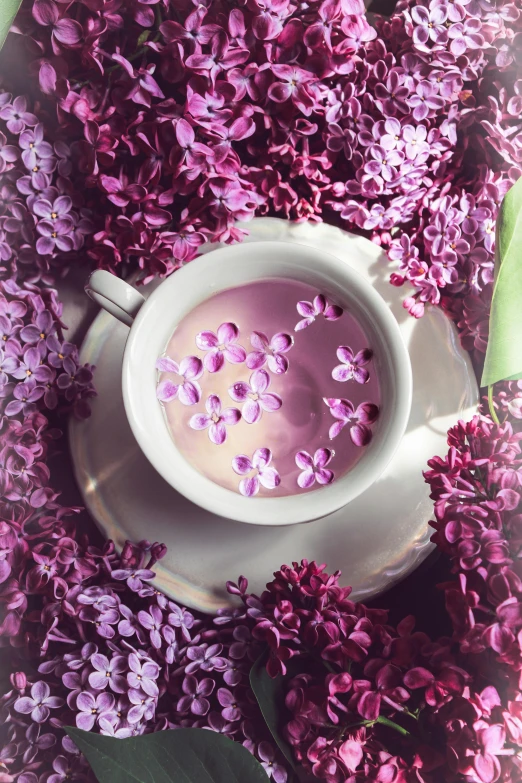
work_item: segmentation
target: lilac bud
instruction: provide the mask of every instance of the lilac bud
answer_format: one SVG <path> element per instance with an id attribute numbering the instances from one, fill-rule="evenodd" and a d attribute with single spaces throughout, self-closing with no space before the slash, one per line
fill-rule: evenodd
<path id="1" fill-rule="evenodd" d="M 27 684 L 27 680 L 26 676 L 24 672 L 15 672 L 10 675 L 11 686 L 12 685 L 14 689 L 22 691 L 26 688 Z"/>

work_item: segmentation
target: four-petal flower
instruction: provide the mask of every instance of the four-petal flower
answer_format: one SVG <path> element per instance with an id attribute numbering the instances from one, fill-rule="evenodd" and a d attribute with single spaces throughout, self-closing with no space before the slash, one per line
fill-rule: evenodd
<path id="1" fill-rule="evenodd" d="M 322 485 L 330 484 L 334 479 L 334 472 L 325 468 L 331 461 L 336 452 L 324 447 L 316 450 L 313 458 L 307 451 L 299 451 L 295 456 L 296 465 L 302 470 L 297 479 L 298 485 L 304 489 L 310 488 L 315 482 Z"/>
<path id="2" fill-rule="evenodd" d="M 275 394 L 266 392 L 270 384 L 270 377 L 265 370 L 260 369 L 254 371 L 251 375 L 248 383 L 243 381 L 237 382 L 229 389 L 229 393 L 232 399 L 237 402 L 244 402 L 242 410 L 242 417 L 249 424 L 257 423 L 262 415 L 262 411 L 271 412 L 279 410 L 282 404 L 282 400 L 280 396 Z"/>
<path id="3" fill-rule="evenodd" d="M 378 406 L 370 402 L 363 402 L 356 409 L 351 401 L 346 399 L 328 398 L 324 398 L 324 402 L 330 409 L 331 414 L 337 421 L 330 427 L 329 434 L 330 439 L 335 438 L 347 424 L 348 425 L 351 439 L 355 445 L 361 447 L 366 445 L 370 442 L 372 435 L 369 425 L 373 423 L 377 419 L 379 412 Z"/>
<path id="4" fill-rule="evenodd" d="M 332 372 L 332 378 L 337 381 L 341 382 L 345 382 L 352 379 L 361 384 L 367 383 L 370 376 L 369 372 L 364 366 L 371 360 L 373 353 L 370 348 L 363 349 L 355 354 L 350 347 L 344 346 L 340 346 L 336 353 L 337 357 L 342 363 L 334 368 Z"/>
<path id="5" fill-rule="evenodd" d="M 156 392 L 159 400 L 163 402 L 169 402 L 177 398 L 186 406 L 197 404 L 201 398 L 201 389 L 196 380 L 201 377 L 203 370 L 203 365 L 200 359 L 194 356 L 187 356 L 179 364 L 168 357 L 162 357 L 157 360 L 156 364 L 156 368 L 163 372 L 174 373 L 180 377 L 180 381 L 177 383 L 170 379 L 163 380 L 158 384 Z"/>
<path id="6" fill-rule="evenodd" d="M 208 435 L 213 444 L 220 445 L 225 442 L 227 435 L 226 426 L 231 426 L 237 424 L 241 418 L 241 412 L 236 408 L 228 408 L 222 409 L 221 399 L 216 394 L 210 394 L 205 404 L 207 414 L 196 414 L 190 419 L 189 424 L 191 428 L 196 430 L 209 429 Z"/>
<path id="7" fill-rule="evenodd" d="M 267 448 L 259 448 L 254 453 L 251 459 L 245 455 L 237 455 L 232 461 L 232 468 L 239 475 L 244 476 L 239 485 L 239 490 L 241 494 L 247 497 L 251 497 L 257 494 L 261 485 L 268 489 L 272 489 L 276 487 L 280 484 L 280 476 L 278 472 L 274 467 L 270 467 L 270 463 L 272 459 L 272 452 Z M 250 471 L 255 471 L 254 475 L 250 477 L 245 477 Z"/>
<path id="8" fill-rule="evenodd" d="M 288 371 L 289 363 L 288 359 L 284 354 L 289 351 L 293 344 L 293 338 L 288 334 L 280 332 L 274 335 L 269 342 L 267 335 L 262 332 L 253 331 L 250 337 L 250 341 L 254 350 L 246 356 L 246 364 L 249 369 L 254 370 L 262 368 L 266 363 L 270 371 L 276 374 L 283 374 Z"/>
<path id="9" fill-rule="evenodd" d="M 336 305 L 329 304 L 325 296 L 320 294 L 314 298 L 313 302 L 305 301 L 298 302 L 296 308 L 298 312 L 304 318 L 296 324 L 294 331 L 300 331 L 306 328 L 314 322 L 319 315 L 323 315 L 327 321 L 334 321 L 341 317 L 343 313 L 343 309 Z"/>
<path id="10" fill-rule="evenodd" d="M 246 355 L 245 349 L 241 346 L 236 344 L 239 337 L 239 328 L 233 323 L 227 322 L 220 325 L 217 330 L 217 334 L 211 331 L 202 331 L 196 337 L 196 343 L 199 349 L 207 351 L 203 361 L 205 368 L 211 373 L 217 372 L 223 367 L 225 360 L 233 364 L 239 364 L 245 361 Z"/>

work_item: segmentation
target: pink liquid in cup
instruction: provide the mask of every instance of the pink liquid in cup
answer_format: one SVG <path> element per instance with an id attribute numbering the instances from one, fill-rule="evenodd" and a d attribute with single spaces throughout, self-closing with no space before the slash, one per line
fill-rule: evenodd
<path id="1" fill-rule="evenodd" d="M 255 468 L 245 475 L 237 475 L 232 466 L 237 455 L 245 455 L 251 460 L 256 449 L 267 448 L 272 453 L 270 464 L 279 474 L 280 484 L 269 489 L 258 482 L 257 497 L 287 496 L 323 488 L 317 479 L 306 489 L 297 482 L 304 469 L 296 464 L 296 453 L 305 451 L 313 458 L 318 449 L 329 449 L 334 453 L 324 470 L 333 472 L 333 481 L 347 473 L 363 455 L 364 447 L 355 445 L 350 434 L 351 421 L 332 440 L 328 434 L 336 421 L 324 399 L 348 399 L 356 409 L 364 401 L 380 406 L 380 389 L 373 358 L 363 365 L 370 375 L 367 383 L 359 383 L 353 378 L 342 383 L 332 377 L 332 371 L 342 363 L 337 356 L 338 346 L 349 346 L 354 354 L 371 347 L 358 321 L 346 310 L 335 320 L 329 320 L 321 313 L 304 329 L 293 331 L 303 317 L 295 307 L 299 301 L 312 302 L 320 292 L 305 283 L 276 278 L 258 281 L 222 291 L 203 302 L 190 312 L 175 329 L 164 354 L 179 364 L 184 357 L 194 356 L 204 361 L 209 352 L 198 347 L 195 336 L 207 330 L 217 334 L 220 324 L 232 322 L 239 328 L 239 335 L 234 345 L 244 347 L 246 356 L 255 351 L 249 338 L 254 331 L 264 333 L 270 342 L 275 333 L 285 333 L 293 338 L 293 346 L 282 354 L 288 361 L 288 371 L 276 375 L 267 362 L 261 369 L 268 374 L 270 383 L 263 393 L 277 395 L 283 401 L 278 411 L 263 410 L 258 422 L 250 424 L 243 417 L 236 425 L 226 426 L 226 439 L 220 446 L 210 441 L 208 428 L 196 430 L 189 424 L 195 415 L 208 415 L 204 404 L 210 395 L 218 395 L 222 407 L 242 410 L 245 403 L 232 398 L 229 390 L 237 383 L 251 384 L 253 371 L 245 362 L 233 364 L 226 360 L 220 370 L 212 373 L 205 369 L 196 382 L 201 390 L 201 399 L 194 405 L 183 404 L 178 398 L 162 403 L 170 432 L 178 449 L 189 463 L 201 473 L 223 487 L 238 493 L 241 481 L 259 475 Z M 158 381 L 172 380 L 176 385 L 184 380 L 174 373 L 158 372 Z M 246 399 L 254 399 L 257 395 L 253 391 Z M 368 429 L 375 429 L 376 423 L 371 422 Z M 310 476 L 300 484 L 310 484 Z"/>

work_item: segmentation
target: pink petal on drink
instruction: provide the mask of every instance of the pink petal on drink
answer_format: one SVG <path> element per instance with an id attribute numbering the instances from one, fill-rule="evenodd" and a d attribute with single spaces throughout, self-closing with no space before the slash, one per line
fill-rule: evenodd
<path id="1" fill-rule="evenodd" d="M 258 394 L 261 394 L 266 391 L 270 384 L 270 377 L 266 371 L 266 370 L 261 369 L 253 372 L 250 378 L 250 386 L 253 391 Z"/>
<path id="2" fill-rule="evenodd" d="M 367 445 L 371 441 L 372 435 L 371 430 L 364 424 L 358 423 L 351 427 L 350 428 L 350 436 L 352 441 L 356 446 L 361 447 Z"/>
<path id="3" fill-rule="evenodd" d="M 313 459 L 309 453 L 304 451 L 300 451 L 296 453 L 295 458 L 296 465 L 303 470 L 311 469 L 313 466 Z"/>
<path id="4" fill-rule="evenodd" d="M 211 418 L 205 414 L 196 414 L 190 418 L 189 425 L 193 430 L 202 430 L 208 427 L 212 422 Z"/>
<path id="5" fill-rule="evenodd" d="M 252 461 L 252 465 L 257 469 L 261 469 L 268 465 L 272 459 L 272 455 L 270 449 L 266 448 L 259 448 L 254 452 Z"/>
<path id="6" fill-rule="evenodd" d="M 280 396 L 275 394 L 269 393 L 259 395 L 259 403 L 262 409 L 268 412 L 272 412 L 276 411 L 280 409 L 282 405 L 282 400 Z"/>
<path id="7" fill-rule="evenodd" d="M 351 364 L 354 359 L 354 355 L 352 349 L 346 346 L 341 346 L 337 348 L 336 354 L 338 359 L 345 364 Z"/>
<path id="8" fill-rule="evenodd" d="M 258 402 L 249 398 L 243 406 L 242 411 L 242 415 L 245 422 L 249 424 L 253 424 L 257 422 L 261 417 L 261 408 Z"/>
<path id="9" fill-rule="evenodd" d="M 369 371 L 365 368 L 356 366 L 353 370 L 353 377 L 356 382 L 360 384 L 364 384 L 368 382 L 370 377 Z"/>
<path id="10" fill-rule="evenodd" d="M 246 357 L 246 353 L 245 349 L 241 346 L 233 344 L 228 344 L 223 353 L 227 361 L 233 364 L 238 364 L 244 362 Z"/>
<path id="11" fill-rule="evenodd" d="M 358 406 L 357 410 L 357 414 L 361 423 L 366 424 L 370 424 L 374 422 L 378 417 L 379 413 L 379 407 L 373 403 L 367 402 L 363 402 Z"/>
<path id="12" fill-rule="evenodd" d="M 264 353 L 269 343 L 268 338 L 265 334 L 261 332 L 253 331 L 250 337 L 250 342 L 255 351 Z"/>
<path id="13" fill-rule="evenodd" d="M 306 489 L 312 486 L 315 482 L 315 473 L 311 470 L 307 470 L 301 473 L 300 473 L 297 479 L 297 483 L 301 488 Z"/>
<path id="14" fill-rule="evenodd" d="M 258 493 L 259 489 L 259 479 L 257 475 L 252 477 L 242 479 L 239 485 L 239 489 L 240 493 L 246 497 L 251 497 Z"/>
<path id="15" fill-rule="evenodd" d="M 217 347 L 219 343 L 217 336 L 211 331 L 203 331 L 197 334 L 195 339 L 197 347 L 203 350 L 208 350 Z"/>
<path id="16" fill-rule="evenodd" d="M 250 391 L 250 386 L 245 382 L 241 381 L 234 384 L 228 391 L 230 396 L 234 401 L 239 402 L 243 402 L 248 399 L 248 395 Z"/>
<path id="17" fill-rule="evenodd" d="M 266 467 L 259 474 L 259 481 L 265 488 L 269 489 L 273 489 L 278 486 L 281 482 L 280 476 L 278 472 L 275 468 L 271 467 Z"/>
<path id="18" fill-rule="evenodd" d="M 271 372 L 279 375 L 284 374 L 288 371 L 289 363 L 288 358 L 280 354 L 274 355 L 268 355 L 268 366 Z"/>
<path id="19" fill-rule="evenodd" d="M 313 323 L 315 319 L 312 317 L 308 317 L 310 318 L 305 318 L 298 322 L 294 328 L 294 331 L 300 331 L 306 328 Z"/>
<path id="20" fill-rule="evenodd" d="M 221 351 L 215 349 L 210 352 L 206 354 L 203 361 L 205 368 L 208 372 L 213 373 L 217 372 L 223 367 L 224 363 L 224 357 Z"/>
<path id="21" fill-rule="evenodd" d="M 156 362 L 156 369 L 165 372 L 170 372 L 180 374 L 180 370 L 179 365 L 175 361 L 168 357 L 160 357 Z"/>
<path id="22" fill-rule="evenodd" d="M 353 375 L 351 367 L 345 364 L 342 364 L 335 367 L 332 371 L 332 378 L 337 381 L 341 382 L 345 382 L 349 380 Z"/>
<path id="23" fill-rule="evenodd" d="M 208 396 L 205 404 L 206 410 L 211 417 L 215 413 L 218 417 L 221 412 L 221 402 L 219 396 L 212 394 Z"/>
<path id="24" fill-rule="evenodd" d="M 223 410 L 221 414 L 222 419 L 226 425 L 231 426 L 236 425 L 241 419 L 241 412 L 236 408 L 229 407 Z"/>
<path id="25" fill-rule="evenodd" d="M 315 471 L 315 477 L 318 483 L 322 485 L 326 485 L 331 483 L 334 479 L 334 475 L 333 471 L 326 469 L 321 468 Z"/>
<path id="26" fill-rule="evenodd" d="M 248 354 L 246 358 L 246 366 L 251 370 L 255 370 L 263 367 L 267 360 L 267 353 L 255 351 Z"/>
<path id="27" fill-rule="evenodd" d="M 368 363 L 372 359 L 373 355 L 373 351 L 369 348 L 366 348 L 361 350 L 356 354 L 354 358 L 354 362 L 359 365 L 364 365 Z"/>
<path id="28" fill-rule="evenodd" d="M 201 400 L 201 388 L 197 382 L 185 381 L 186 382 L 179 387 L 179 399 L 182 404 L 189 406 L 196 404 Z"/>
<path id="29" fill-rule="evenodd" d="M 239 335 L 239 331 L 237 327 L 234 323 L 230 322 L 225 322 L 218 327 L 217 334 L 219 344 L 226 345 L 231 342 L 233 342 L 237 339 Z"/>
<path id="30" fill-rule="evenodd" d="M 307 318 L 314 317 L 315 313 L 313 305 L 309 302 L 305 301 L 301 301 L 297 303 L 296 308 L 299 314 Z"/>
<path id="31" fill-rule="evenodd" d="M 209 429 L 209 439 L 216 445 L 222 445 L 226 441 L 227 433 L 225 424 L 221 421 L 216 423 L 212 423 Z"/>
<path id="32" fill-rule="evenodd" d="M 253 466 L 251 460 L 245 455 L 238 455 L 232 459 L 232 467 L 235 473 L 239 475 L 244 475 L 251 471 Z"/>
<path id="33" fill-rule="evenodd" d="M 179 390 L 179 385 L 175 384 L 171 380 L 166 380 L 159 383 L 156 390 L 157 398 L 162 402 L 169 402 L 177 398 Z"/>
<path id="34" fill-rule="evenodd" d="M 315 297 L 313 301 L 314 310 L 316 314 L 321 314 L 325 311 L 326 305 L 326 299 L 324 295 L 320 294 Z"/>
<path id="35" fill-rule="evenodd" d="M 203 373 L 203 365 L 200 358 L 193 356 L 188 356 L 181 361 L 179 367 L 179 373 L 188 380 L 197 380 Z"/>
<path id="36" fill-rule="evenodd" d="M 330 449 L 324 448 L 320 448 L 315 452 L 313 461 L 315 466 L 318 468 L 324 468 L 330 462 L 334 455 L 334 453 Z"/>
<path id="37" fill-rule="evenodd" d="M 334 321 L 338 319 L 342 316 L 344 312 L 342 308 L 336 305 L 328 305 L 324 313 L 325 320 Z"/>
<path id="38" fill-rule="evenodd" d="M 270 343 L 270 348 L 275 352 L 283 353 L 288 351 L 292 347 L 293 343 L 293 338 L 289 334 L 283 333 L 278 333 L 274 335 Z"/>
<path id="39" fill-rule="evenodd" d="M 346 424 L 346 421 L 337 421 L 333 424 L 332 424 L 329 430 L 329 437 L 331 440 L 337 437 Z"/>

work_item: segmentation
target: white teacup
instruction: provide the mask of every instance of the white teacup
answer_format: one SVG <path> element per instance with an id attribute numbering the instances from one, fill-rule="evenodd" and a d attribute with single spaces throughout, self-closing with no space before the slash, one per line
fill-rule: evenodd
<path id="1" fill-rule="evenodd" d="M 203 508 L 230 519 L 252 524 L 280 526 L 310 521 L 326 516 L 344 506 L 371 486 L 385 469 L 402 439 L 409 417 L 412 393 L 412 377 L 410 361 L 398 324 L 381 296 L 350 266 L 332 255 L 307 246 L 282 242 L 258 242 L 220 248 L 198 258 L 161 283 L 147 300 L 131 286 L 106 271 L 94 271 L 85 290 L 99 305 L 130 327 L 124 355 L 122 380 L 125 409 L 133 433 L 143 452 L 157 471 L 172 487 Z M 192 309 L 215 293 L 254 281 L 269 278 L 281 278 L 305 282 L 348 309 L 361 325 L 374 352 L 374 366 L 379 378 L 382 403 L 372 440 L 354 467 L 331 484 L 313 492 L 280 497 L 245 497 L 215 483 L 195 469 L 178 450 L 170 434 L 156 394 L 157 379 L 156 358 L 163 354 L 176 326 Z"/>

